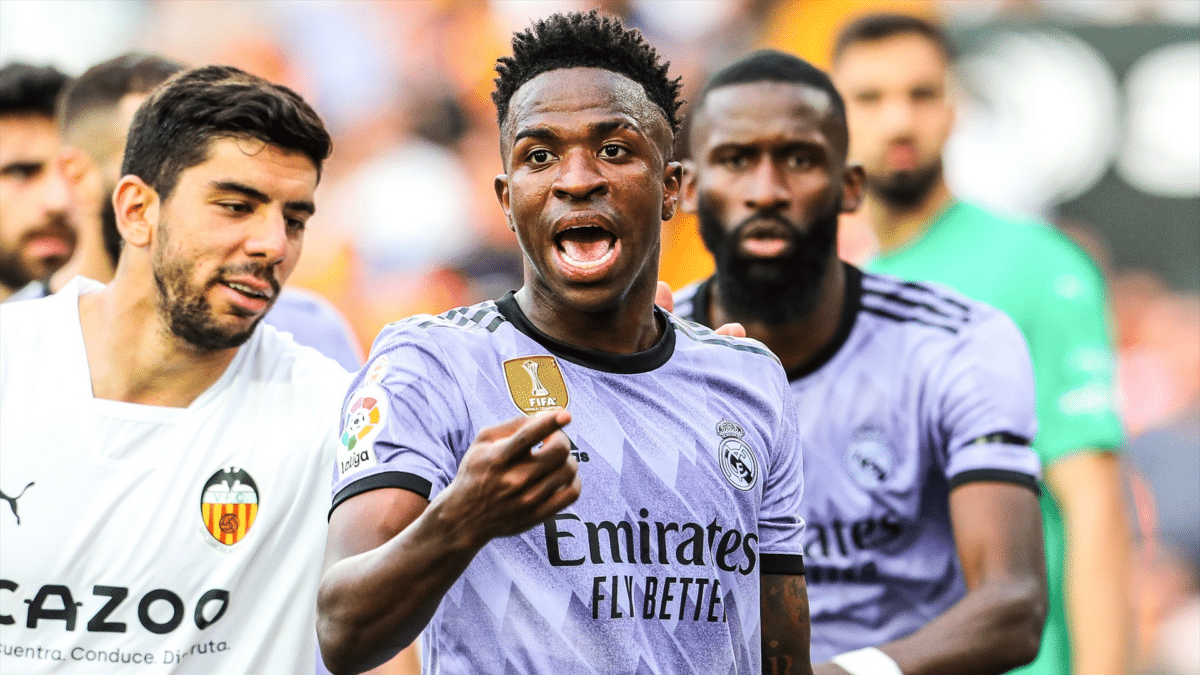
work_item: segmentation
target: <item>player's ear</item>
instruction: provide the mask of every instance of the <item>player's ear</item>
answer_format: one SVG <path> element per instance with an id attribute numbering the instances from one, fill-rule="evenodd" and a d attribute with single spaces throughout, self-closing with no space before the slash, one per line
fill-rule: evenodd
<path id="1" fill-rule="evenodd" d="M 124 241 L 129 245 L 141 247 L 148 246 L 158 223 L 161 203 L 157 191 L 135 175 L 127 175 L 120 180 L 112 196 L 118 229 Z"/>
<path id="2" fill-rule="evenodd" d="M 515 224 L 513 220 L 511 211 L 509 187 L 507 174 L 498 174 L 494 180 L 494 188 L 499 202 L 505 214 L 509 229 L 515 232 Z"/>
<path id="3" fill-rule="evenodd" d="M 861 206 L 865 181 L 865 172 L 861 164 L 853 163 L 846 166 L 843 175 L 842 213 L 849 213 L 854 212 Z"/>
<path id="4" fill-rule="evenodd" d="M 680 162 L 668 161 L 664 167 L 664 188 L 662 212 L 661 217 L 663 221 L 669 221 L 674 215 L 680 194 L 682 175 L 682 167 Z"/>
<path id="5" fill-rule="evenodd" d="M 682 163 L 681 196 L 681 208 L 685 213 L 694 214 L 697 209 L 697 201 L 698 197 L 696 169 L 695 161 L 690 159 L 684 159 Z"/>

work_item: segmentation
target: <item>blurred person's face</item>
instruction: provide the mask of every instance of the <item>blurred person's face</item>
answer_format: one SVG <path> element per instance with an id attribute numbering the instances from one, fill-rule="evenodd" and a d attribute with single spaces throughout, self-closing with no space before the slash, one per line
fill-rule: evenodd
<path id="1" fill-rule="evenodd" d="M 148 94 L 139 93 L 125 96 L 115 109 L 86 118 L 79 125 L 84 127 L 82 137 L 76 145 L 69 143 L 63 152 L 63 166 L 70 194 L 72 220 L 81 228 L 90 228 L 101 233 L 106 250 L 115 268 L 119 255 L 121 241 L 111 196 L 120 178 L 127 131 L 138 106 L 147 98 Z"/>
<path id="2" fill-rule="evenodd" d="M 149 247 L 160 313 L 171 333 L 201 350 L 211 351 L 239 346 L 249 338 L 258 322 L 273 304 L 281 288 L 294 269 L 301 252 L 305 225 L 313 210 L 313 198 L 318 179 L 317 168 L 306 155 L 254 140 L 223 138 L 211 142 L 206 161 L 183 171 L 170 197 L 157 208 L 147 207 L 144 224 L 132 229 L 136 245 Z M 138 178 L 122 179 L 118 191 L 143 189 L 152 193 Z"/>
<path id="3" fill-rule="evenodd" d="M 835 257 L 839 213 L 857 208 L 861 193 L 862 169 L 846 167 L 844 133 L 835 122 L 832 101 L 826 92 L 800 84 L 761 82 L 720 87 L 708 93 L 692 124 L 692 159 L 686 165 L 683 193 L 684 208 L 698 214 L 703 240 L 716 261 L 716 279 L 726 306 L 749 317 L 780 323 L 804 316 L 815 306 L 824 276 Z"/>
<path id="4" fill-rule="evenodd" d="M 59 139 L 51 119 L 35 115 L 0 116 L 0 282 L 12 291 L 33 280 L 47 277 L 69 259 L 75 243 L 75 232 L 68 220 L 66 186 L 57 162 Z"/>
<path id="5" fill-rule="evenodd" d="M 872 193 L 896 208 L 918 207 L 935 185 L 942 172 L 942 149 L 953 127 L 954 107 L 949 92 L 949 66 L 945 57 L 929 39 L 919 34 L 903 34 L 879 40 L 855 43 L 847 49 L 834 65 L 833 78 L 845 99 L 850 133 L 850 158 L 864 166 Z"/>
<path id="6" fill-rule="evenodd" d="M 620 307 L 634 289 L 651 298 L 657 279 L 661 224 L 673 214 L 679 187 L 680 164 L 669 161 L 672 134 L 664 114 L 647 97 L 642 87 L 624 76 L 597 68 L 566 68 L 542 73 L 520 87 L 511 98 L 509 117 L 502 131 L 506 174 L 496 177 L 495 190 L 525 255 L 527 283 L 536 302 L 588 312 L 611 311 Z"/>

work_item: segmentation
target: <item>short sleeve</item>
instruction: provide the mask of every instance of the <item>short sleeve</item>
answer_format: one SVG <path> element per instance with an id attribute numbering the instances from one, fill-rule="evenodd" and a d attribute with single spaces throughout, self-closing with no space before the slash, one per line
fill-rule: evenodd
<path id="1" fill-rule="evenodd" d="M 1033 373 L 1027 347 L 1020 331 L 1008 316 L 986 307 L 984 312 L 963 328 L 943 368 L 938 370 L 931 388 L 942 393 L 932 421 L 944 442 L 944 472 L 952 487 L 975 480 L 1015 482 L 1036 489 L 1036 482 L 1040 477 L 1040 461 L 1030 445 L 1038 427 L 1035 414 Z"/>
<path id="2" fill-rule="evenodd" d="M 1105 290 L 1098 271 L 1075 250 L 1075 255 L 1064 255 L 1042 269 L 1055 270 L 1044 278 L 1036 291 L 1039 302 L 1034 312 L 1036 324 L 1027 328 L 1031 354 L 1037 382 L 1037 409 L 1040 427 L 1035 447 L 1047 466 L 1077 450 L 1089 448 L 1108 450 L 1117 448 L 1122 443 L 1122 431 L 1115 403 L 1115 356 L 1107 315 Z"/>
<path id="3" fill-rule="evenodd" d="M 779 371 L 779 421 L 773 445 L 769 450 L 770 464 L 765 478 L 759 516 L 759 548 L 762 559 L 762 574 L 804 574 L 802 553 L 805 523 L 801 515 L 801 502 L 804 490 L 803 460 L 795 401 L 782 370 Z"/>
<path id="4" fill-rule="evenodd" d="M 469 421 L 464 400 L 447 360 L 428 330 L 409 323 L 389 326 L 376 342 L 366 366 L 353 380 L 343 406 L 333 484 L 333 509 L 350 497 L 374 489 L 394 487 L 410 490 L 429 500 L 447 486 L 456 473 Z"/>

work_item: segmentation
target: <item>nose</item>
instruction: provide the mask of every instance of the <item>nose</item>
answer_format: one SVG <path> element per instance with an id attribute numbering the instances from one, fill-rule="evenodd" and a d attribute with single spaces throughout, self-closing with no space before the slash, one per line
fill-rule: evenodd
<path id="1" fill-rule="evenodd" d="M 262 217 L 256 219 L 250 224 L 245 243 L 246 253 L 252 257 L 273 265 L 283 260 L 287 253 L 290 242 L 287 222 L 282 213 L 263 212 Z"/>
<path id="2" fill-rule="evenodd" d="M 756 211 L 773 211 L 785 208 L 790 203 L 790 194 L 782 168 L 768 158 L 762 158 L 758 162 L 750 176 L 750 183 L 746 198 L 746 206 Z"/>
<path id="3" fill-rule="evenodd" d="M 598 170 L 597 159 L 584 149 L 577 149 L 566 153 L 560 160 L 558 172 L 552 187 L 557 196 L 577 201 L 604 194 L 608 187 L 608 182 L 604 175 Z"/>
<path id="4" fill-rule="evenodd" d="M 63 170 L 59 162 L 54 161 L 46 163 L 43 175 L 43 180 L 41 197 L 42 201 L 42 207 L 46 213 L 63 213 L 67 211 L 69 203 L 69 190 Z"/>
<path id="5" fill-rule="evenodd" d="M 881 124 L 890 136 L 908 137 L 912 129 L 914 116 L 913 107 L 906 97 L 893 96 L 887 98 L 882 105 Z"/>

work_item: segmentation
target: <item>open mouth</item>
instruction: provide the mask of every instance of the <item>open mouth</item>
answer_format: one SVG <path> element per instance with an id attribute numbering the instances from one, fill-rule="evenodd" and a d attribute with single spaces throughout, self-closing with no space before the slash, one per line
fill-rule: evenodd
<path id="1" fill-rule="evenodd" d="M 223 284 L 242 295 L 252 299 L 267 300 L 271 298 L 270 294 L 246 284 L 232 281 L 224 281 Z"/>
<path id="2" fill-rule="evenodd" d="M 598 226 L 584 225 L 568 228 L 554 236 L 554 241 L 560 258 L 571 267 L 584 271 L 600 268 L 613 259 L 617 250 L 617 239 L 612 233 Z"/>
<path id="3" fill-rule="evenodd" d="M 753 222 L 742 229 L 739 239 L 739 246 L 743 254 L 751 257 L 768 258 L 778 257 L 787 253 L 790 249 L 794 240 L 794 235 L 790 228 L 784 224 L 773 220 L 763 220 Z"/>

